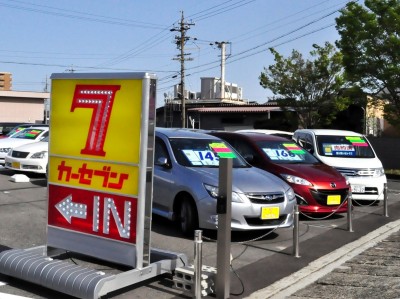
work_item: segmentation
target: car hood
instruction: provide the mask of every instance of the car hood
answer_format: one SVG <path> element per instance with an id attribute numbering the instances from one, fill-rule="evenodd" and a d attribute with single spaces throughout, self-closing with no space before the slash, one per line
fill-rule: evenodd
<path id="1" fill-rule="evenodd" d="M 13 150 L 21 151 L 26 152 L 35 152 L 48 151 L 48 142 L 40 141 L 39 142 L 35 142 L 27 144 L 22 145 L 17 147 L 14 147 Z"/>
<path id="2" fill-rule="evenodd" d="M 280 165 L 281 169 L 280 174 L 288 174 L 297 176 L 305 179 L 311 182 L 331 182 L 341 180 L 346 180 L 338 171 L 331 167 L 327 165 L 321 163 L 319 164 L 290 164 Z"/>
<path id="3" fill-rule="evenodd" d="M 253 167 L 248 167 L 244 168 L 232 168 L 232 190 L 236 192 L 240 192 L 244 193 L 251 192 L 284 192 L 291 187 L 280 179 L 274 175 L 270 173 L 260 169 Z M 189 168 L 191 171 L 196 172 L 200 180 L 211 185 L 218 186 L 219 176 L 219 168 Z"/>
<path id="4" fill-rule="evenodd" d="M 26 144 L 34 143 L 35 142 L 39 142 L 36 140 L 25 139 L 13 138 L 6 138 L 0 140 L 0 148 L 13 148 Z"/>
<path id="5" fill-rule="evenodd" d="M 344 158 L 330 157 L 326 157 L 320 156 L 319 159 L 326 164 L 336 168 L 345 168 L 349 169 L 353 168 L 357 169 L 374 168 L 382 168 L 382 164 L 380 160 L 377 158 Z"/>

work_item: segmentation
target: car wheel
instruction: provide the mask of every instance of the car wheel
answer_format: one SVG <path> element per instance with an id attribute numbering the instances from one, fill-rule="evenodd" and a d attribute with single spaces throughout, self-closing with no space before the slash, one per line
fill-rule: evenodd
<path id="1" fill-rule="evenodd" d="M 194 230 L 197 229 L 198 225 L 198 220 L 197 211 L 195 206 L 192 200 L 188 198 L 186 198 L 181 202 L 180 209 L 180 216 L 179 218 L 181 230 L 185 236 L 192 236 L 192 238 L 194 234 Z"/>

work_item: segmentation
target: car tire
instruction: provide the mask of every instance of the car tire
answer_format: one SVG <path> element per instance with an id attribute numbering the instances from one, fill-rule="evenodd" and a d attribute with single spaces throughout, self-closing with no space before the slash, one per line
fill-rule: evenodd
<path id="1" fill-rule="evenodd" d="M 194 236 L 194 232 L 198 227 L 198 219 L 197 210 L 193 201 L 191 198 L 185 197 L 182 201 L 180 205 L 179 216 L 179 224 L 182 232 L 185 236 L 189 236 L 193 237 Z"/>

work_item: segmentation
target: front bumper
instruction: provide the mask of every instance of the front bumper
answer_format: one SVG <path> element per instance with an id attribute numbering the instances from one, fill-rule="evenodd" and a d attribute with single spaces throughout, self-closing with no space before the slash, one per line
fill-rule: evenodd
<path id="1" fill-rule="evenodd" d="M 349 177 L 349 181 L 352 187 L 352 198 L 355 200 L 384 200 L 384 192 L 385 184 L 387 184 L 387 180 L 385 175 L 378 177 Z"/>
<path id="2" fill-rule="evenodd" d="M 7 157 L 5 161 L 5 168 L 17 171 L 46 174 L 46 161 L 42 159 L 36 159 L 38 160 L 32 159 L 28 160 L 24 159 L 19 159 L 11 157 Z"/>
<path id="3" fill-rule="evenodd" d="M 275 204 L 265 204 L 243 203 L 232 202 L 231 209 L 231 229 L 235 231 L 252 230 L 260 230 L 290 227 L 293 225 L 294 217 L 294 208 L 296 204 L 295 200 L 288 202 L 286 199 L 284 202 Z M 208 204 L 204 200 L 198 202 L 199 222 L 199 226 L 204 229 L 210 229 L 215 230 L 218 226 L 218 215 L 216 211 L 216 200 L 213 198 L 214 204 Z M 279 208 L 279 217 L 275 219 L 265 219 L 261 216 L 263 207 L 272 208 Z"/>

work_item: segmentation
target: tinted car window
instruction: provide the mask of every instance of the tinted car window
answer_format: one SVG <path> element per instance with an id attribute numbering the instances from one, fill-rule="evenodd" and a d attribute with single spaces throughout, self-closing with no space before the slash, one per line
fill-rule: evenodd
<path id="1" fill-rule="evenodd" d="M 165 144 L 163 140 L 158 137 L 156 137 L 155 142 L 155 146 L 154 159 L 156 164 L 160 158 L 166 158 L 169 162 L 169 155 Z"/>
<path id="2" fill-rule="evenodd" d="M 170 138 L 170 143 L 175 157 L 178 163 L 184 166 L 191 167 L 219 167 L 219 157 L 215 149 L 223 147 L 227 149 L 227 152 L 235 153 L 235 158 L 233 158 L 233 167 L 250 167 L 228 144 L 223 141 L 212 139 L 198 139 Z"/>
<path id="3" fill-rule="evenodd" d="M 257 144 L 259 148 L 261 148 L 264 153 L 268 158 L 270 160 L 277 164 L 300 163 L 304 164 L 308 164 L 321 163 L 313 155 L 309 153 L 305 150 L 297 145 L 293 142 L 271 141 L 258 141 Z"/>
<path id="4" fill-rule="evenodd" d="M 367 141 L 363 137 L 355 136 L 327 136 L 321 135 L 316 137 L 316 140 L 319 154 L 322 156 L 334 157 L 357 158 L 374 158 L 375 156 L 372 149 Z"/>
<path id="5" fill-rule="evenodd" d="M 301 146 L 308 151 L 312 151 L 314 150 L 313 145 L 312 137 L 310 134 L 304 133 L 299 133 L 298 136 L 297 141 L 300 145 Z"/>
<path id="6" fill-rule="evenodd" d="M 249 155 L 253 155 L 254 156 L 258 154 L 246 143 L 241 140 L 234 137 L 232 138 L 224 136 L 223 138 L 230 144 L 239 152 L 242 157 L 245 157 Z"/>

